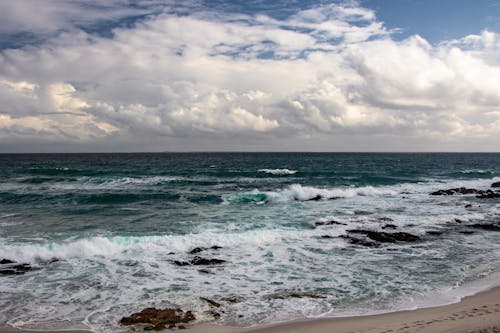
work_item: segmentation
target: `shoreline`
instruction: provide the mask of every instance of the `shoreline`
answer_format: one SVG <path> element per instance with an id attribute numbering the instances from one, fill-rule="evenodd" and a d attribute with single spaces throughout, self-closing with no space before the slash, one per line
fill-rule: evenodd
<path id="1" fill-rule="evenodd" d="M 184 332 L 189 333 L 324 333 L 334 332 L 339 333 L 369 332 L 374 333 L 402 332 L 449 333 L 453 332 L 462 333 L 495 333 L 500 332 L 500 285 L 464 298 L 458 302 L 444 305 L 392 312 L 380 314 L 340 317 L 304 319 L 280 323 L 244 328 L 238 328 L 218 325 L 211 323 L 203 323 L 190 326 Z M 69 333 L 88 333 L 92 331 L 80 330 L 40 331 L 18 329 L 10 326 L 0 326 L 0 333 L 21 333 L 25 332 L 52 333 L 62 332 Z M 163 330 L 168 332 L 173 330 Z"/>

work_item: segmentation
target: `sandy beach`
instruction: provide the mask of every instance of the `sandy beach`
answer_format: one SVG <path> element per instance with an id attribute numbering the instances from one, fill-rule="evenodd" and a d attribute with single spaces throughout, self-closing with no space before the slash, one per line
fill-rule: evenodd
<path id="1" fill-rule="evenodd" d="M 500 286 L 476 295 L 464 298 L 461 302 L 443 306 L 396 312 L 376 315 L 303 320 L 251 328 L 239 328 L 225 327 L 212 324 L 200 324 L 189 327 L 185 332 L 194 333 L 323 333 L 331 332 L 342 333 L 364 332 L 377 333 L 401 332 L 458 333 L 481 333 L 500 332 Z M 27 332 L 10 327 L 0 327 L 0 333 L 20 333 Z M 84 333 L 87 331 L 63 331 L 67 333 Z"/>

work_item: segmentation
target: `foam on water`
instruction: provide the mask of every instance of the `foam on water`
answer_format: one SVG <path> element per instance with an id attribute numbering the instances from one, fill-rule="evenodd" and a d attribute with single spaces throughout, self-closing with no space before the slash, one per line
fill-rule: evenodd
<path id="1" fill-rule="evenodd" d="M 290 175 L 296 174 L 297 172 L 296 170 L 292 170 L 284 168 L 285 169 L 259 169 L 258 171 L 273 175 L 281 176 Z"/>

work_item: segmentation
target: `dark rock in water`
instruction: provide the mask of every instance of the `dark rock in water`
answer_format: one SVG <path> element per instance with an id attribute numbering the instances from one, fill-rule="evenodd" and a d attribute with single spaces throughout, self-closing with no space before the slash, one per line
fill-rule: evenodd
<path id="1" fill-rule="evenodd" d="M 443 234 L 443 232 L 439 231 L 427 231 L 426 234 L 434 236 L 438 236 Z"/>
<path id="2" fill-rule="evenodd" d="M 397 232 L 393 233 L 381 232 L 365 230 L 348 230 L 349 233 L 366 235 L 370 239 L 379 242 L 383 243 L 406 242 L 415 242 L 421 239 L 417 236 L 409 233 L 403 232 Z"/>
<path id="3" fill-rule="evenodd" d="M 367 247 L 378 247 L 381 245 L 377 243 L 363 239 L 358 238 L 345 235 L 341 235 L 340 238 L 343 238 L 347 240 L 350 244 L 366 246 Z"/>
<path id="4" fill-rule="evenodd" d="M 491 187 L 496 188 L 500 187 L 500 182 L 496 182 L 492 184 Z"/>
<path id="5" fill-rule="evenodd" d="M 191 254 L 195 254 L 209 249 L 217 250 L 223 248 L 223 247 L 216 245 L 215 245 L 208 248 L 202 247 L 197 247 L 188 252 Z"/>
<path id="6" fill-rule="evenodd" d="M 445 195 L 464 194 L 480 194 L 484 191 L 474 189 L 470 189 L 463 187 L 459 187 L 461 188 L 455 188 L 444 190 L 440 190 L 430 193 L 430 195 Z"/>
<path id="7" fill-rule="evenodd" d="M 236 296 L 231 296 L 229 297 L 223 298 L 222 300 L 226 302 L 232 303 L 235 304 L 233 303 L 238 303 L 242 302 L 242 299 Z"/>
<path id="8" fill-rule="evenodd" d="M 307 292 L 283 292 L 281 293 L 277 293 L 266 296 L 267 299 L 278 299 L 297 298 L 305 298 L 322 299 L 327 297 Z"/>
<path id="9" fill-rule="evenodd" d="M 319 195 L 317 195 L 313 197 L 308 199 L 302 200 L 303 201 L 318 201 L 323 199 L 323 196 Z M 296 200 L 298 200 L 297 198 Z"/>
<path id="10" fill-rule="evenodd" d="M 319 226 L 336 225 L 347 225 L 346 223 L 340 222 L 333 220 L 330 220 L 326 221 L 318 221 L 314 223 L 315 226 Z"/>
<path id="11" fill-rule="evenodd" d="M 386 217 L 382 217 L 378 219 L 379 221 L 388 222 L 393 222 L 394 220 L 390 218 Z"/>
<path id="12" fill-rule="evenodd" d="M 179 261 L 175 260 L 176 261 L 172 261 L 175 265 L 180 266 L 187 266 L 191 264 L 188 262 L 183 261 Z"/>
<path id="13" fill-rule="evenodd" d="M 459 233 L 464 234 L 474 234 L 474 231 L 462 230 L 464 231 L 459 231 Z"/>
<path id="14" fill-rule="evenodd" d="M 213 319 L 217 319 L 220 318 L 221 314 L 216 311 L 212 310 L 208 312 L 215 318 Z"/>
<path id="15" fill-rule="evenodd" d="M 5 259 L 1 259 L 0 262 L 1 265 L 8 264 L 13 264 L 17 262 L 7 259 L 3 258 Z"/>
<path id="16" fill-rule="evenodd" d="M 382 229 L 397 229 L 397 226 L 393 224 L 384 224 L 386 225 L 382 226 Z"/>
<path id="17" fill-rule="evenodd" d="M 0 269 L 0 275 L 22 275 L 34 269 L 33 268 L 30 264 L 25 263 L 21 264 L 16 264 L 15 262 L 10 264 L 9 263 L 5 264 L 4 263 Z"/>
<path id="18" fill-rule="evenodd" d="M 468 227 L 479 229 L 490 231 L 500 231 L 500 225 L 496 224 L 477 223 L 477 224 L 468 225 L 470 226 Z"/>
<path id="19" fill-rule="evenodd" d="M 476 196 L 476 198 L 483 199 L 500 198 L 500 192 L 493 192 L 492 190 L 488 190 L 486 191 L 485 191 Z"/>
<path id="20" fill-rule="evenodd" d="M 199 269 L 198 272 L 205 274 L 211 274 L 211 272 L 209 270 L 205 269 Z"/>
<path id="21" fill-rule="evenodd" d="M 459 219 L 455 218 L 454 221 L 456 223 L 462 223 L 463 221 Z"/>
<path id="22" fill-rule="evenodd" d="M 198 253 L 204 251 L 206 248 L 197 247 L 193 249 L 188 253 L 193 254 Z"/>
<path id="23" fill-rule="evenodd" d="M 221 304 L 208 298 L 202 297 L 199 298 L 204 301 L 205 301 L 211 305 L 216 307 L 220 307 L 221 305 Z"/>
<path id="24" fill-rule="evenodd" d="M 191 264 L 194 265 L 215 265 L 222 264 L 226 262 L 225 260 L 213 258 L 214 259 L 208 259 L 196 256 L 191 260 Z"/>
<path id="25" fill-rule="evenodd" d="M 465 208 L 472 208 L 472 205 L 470 204 L 468 204 L 463 207 Z"/>
<path id="26" fill-rule="evenodd" d="M 319 236 L 319 238 L 326 239 L 330 239 L 335 237 L 328 235 L 321 235 L 323 236 Z"/>
<path id="27" fill-rule="evenodd" d="M 192 312 L 190 311 L 185 312 L 180 309 L 166 309 L 146 308 L 140 312 L 130 315 L 132 316 L 124 317 L 120 320 L 120 324 L 124 325 L 147 324 L 153 325 L 147 329 L 162 330 L 166 328 L 174 328 L 178 324 L 188 323 L 196 319 Z"/>

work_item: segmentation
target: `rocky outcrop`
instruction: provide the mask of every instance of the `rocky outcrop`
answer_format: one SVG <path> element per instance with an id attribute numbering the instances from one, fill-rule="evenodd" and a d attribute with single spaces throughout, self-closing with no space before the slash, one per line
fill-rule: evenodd
<path id="1" fill-rule="evenodd" d="M 215 245 L 208 248 L 204 247 L 197 247 L 188 252 L 191 254 L 195 254 L 203 251 L 212 249 L 213 250 L 217 250 L 223 248 L 222 246 Z"/>
<path id="2" fill-rule="evenodd" d="M 217 265 L 225 263 L 227 261 L 220 259 L 214 258 L 210 259 L 204 258 L 197 256 L 195 256 L 192 260 L 188 262 L 186 261 L 172 261 L 175 265 L 179 266 L 200 265 Z"/>
<path id="3" fill-rule="evenodd" d="M 430 193 L 430 195 L 446 195 L 465 194 L 480 194 L 484 191 L 474 189 L 470 189 L 463 187 L 459 187 L 461 188 L 455 188 L 444 190 L 440 190 Z"/>
<path id="4" fill-rule="evenodd" d="M 18 263 L 12 260 L 4 258 L 0 260 L 0 275 L 22 275 L 34 269 L 29 263 Z"/>
<path id="5" fill-rule="evenodd" d="M 491 187 L 496 188 L 500 188 L 500 182 L 496 182 L 492 184 Z"/>
<path id="6" fill-rule="evenodd" d="M 393 232 L 395 233 L 382 232 L 366 230 L 348 230 L 348 233 L 353 234 L 359 234 L 366 235 L 370 239 L 382 243 L 406 242 L 415 242 L 421 239 L 417 236 L 409 233 L 403 232 Z"/>
<path id="7" fill-rule="evenodd" d="M 326 221 L 318 221 L 313 224 L 316 226 L 320 226 L 337 225 L 347 225 L 346 223 L 340 222 L 333 220 L 330 220 Z"/>
<path id="8" fill-rule="evenodd" d="M 181 329 L 181 324 L 185 324 L 195 320 L 196 319 L 192 312 L 190 311 L 185 312 L 180 309 L 166 309 L 146 308 L 140 312 L 134 313 L 128 317 L 124 317 L 120 320 L 120 324 L 124 325 L 149 324 L 148 326 L 144 327 L 144 330 L 162 330 L 166 328 L 175 328 L 176 326 Z"/>
<path id="9" fill-rule="evenodd" d="M 298 298 L 306 298 L 321 299 L 326 297 L 324 296 L 323 296 L 308 292 L 292 291 L 283 291 L 285 292 L 280 292 L 269 295 L 268 295 L 264 298 L 271 299 L 279 299 Z"/>
<path id="10" fill-rule="evenodd" d="M 481 199 L 500 198 L 500 191 L 494 191 L 490 189 L 486 190 L 469 189 L 464 187 L 459 187 L 461 188 L 455 188 L 444 190 L 440 190 L 433 192 L 430 193 L 430 195 L 451 195 L 460 194 L 464 195 L 469 194 L 475 194 L 477 198 Z"/>
<path id="11" fill-rule="evenodd" d="M 477 229 L 480 229 L 490 231 L 500 231 L 500 223 L 494 224 L 482 223 L 479 223 L 475 224 L 469 225 L 469 227 Z"/>
<path id="12" fill-rule="evenodd" d="M 206 302 L 215 307 L 220 307 L 221 305 L 221 304 L 215 301 L 208 298 L 202 297 L 200 297 L 200 299 Z"/>

